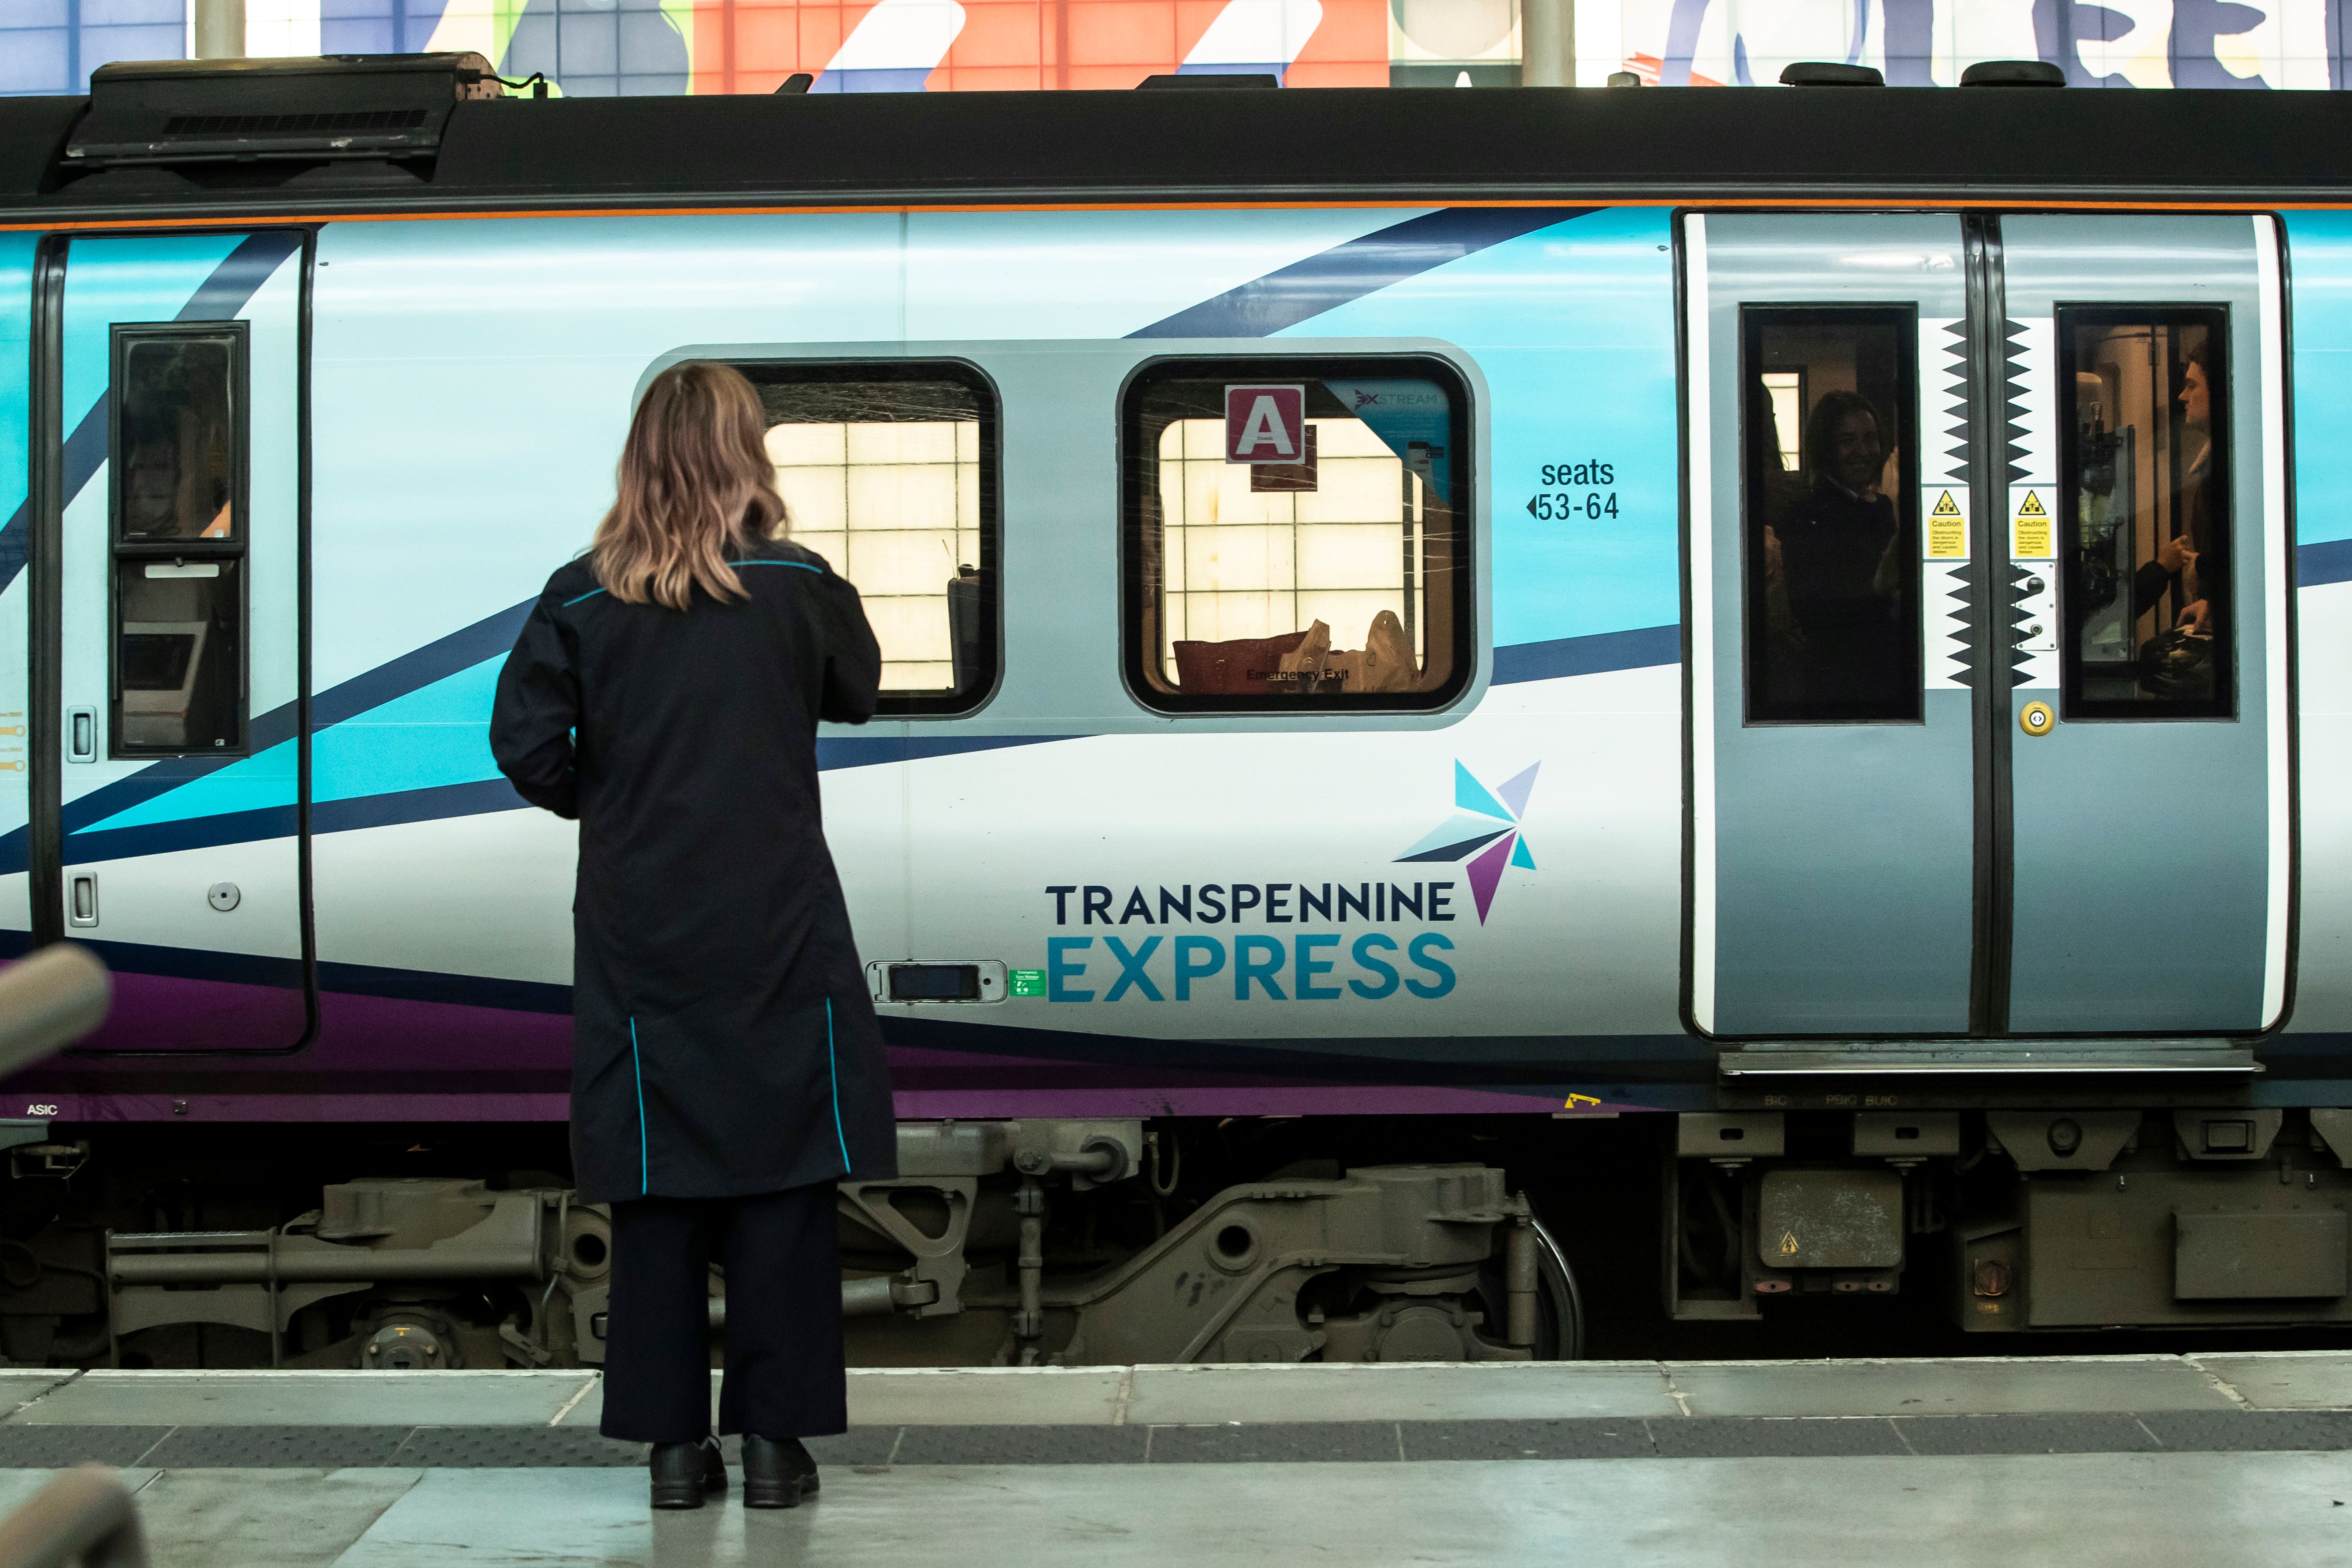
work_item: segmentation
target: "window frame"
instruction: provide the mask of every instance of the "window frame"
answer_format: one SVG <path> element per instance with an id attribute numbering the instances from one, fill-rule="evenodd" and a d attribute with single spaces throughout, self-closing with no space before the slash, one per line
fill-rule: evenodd
<path id="1" fill-rule="evenodd" d="M 1738 306 L 1738 349 L 1735 387 L 1739 503 L 1741 723 L 1743 728 L 1923 726 L 1927 721 L 1924 672 L 1923 520 L 1918 516 L 1921 425 L 1918 361 L 1918 305 L 1915 300 L 1779 301 L 1742 300 Z M 1895 325 L 1896 381 L 1906 400 L 1896 412 L 1895 437 L 1900 460 L 1895 500 L 1899 531 L 1907 521 L 1912 541 L 1906 578 L 1913 651 L 1912 711 L 1906 717 L 1759 717 L 1755 678 L 1769 628 L 1756 613 L 1760 599 L 1753 575 L 1761 552 L 1760 528 L 1751 539 L 1749 524 L 1763 502 L 1753 491 L 1756 469 L 1751 452 L 1752 390 L 1760 387 L 1763 374 L 1791 368 L 1762 354 L 1761 333 L 1769 324 L 1822 325 L 1869 318 L 1901 318 Z M 1799 440 L 1801 464 L 1805 411 L 1801 405 Z M 1776 424 L 1772 451 L 1780 451 Z"/>
<path id="2" fill-rule="evenodd" d="M 1433 713 L 1453 706 L 1476 685 L 1482 636 L 1478 620 L 1477 480 L 1475 410 L 1469 381 L 1453 363 L 1433 353 L 1171 354 L 1144 361 L 1129 370 L 1118 393 L 1118 548 L 1120 671 L 1131 700 L 1148 710 L 1175 716 L 1314 717 L 1343 720 L 1352 716 Z M 1145 529 L 1160 524 L 1157 445 L 1167 426 L 1145 431 L 1141 405 L 1150 387 L 1171 380 L 1276 384 L 1350 377 L 1424 377 L 1439 385 L 1450 399 L 1447 428 L 1456 461 L 1452 488 L 1454 566 L 1449 607 L 1453 619 L 1453 668 L 1445 681 L 1427 692 L 1257 698 L 1157 690 L 1149 671 L 1160 650 L 1145 647 Z"/>
<path id="3" fill-rule="evenodd" d="M 110 761 L 149 761 L 176 758 L 236 759 L 251 754 L 250 673 L 252 631 L 250 549 L 250 325 L 243 320 L 198 322 L 114 322 L 110 328 L 110 377 L 108 390 L 107 655 L 109 706 L 107 756 Z M 121 568 L 130 562 L 231 563 L 236 582 L 236 731 L 228 745 L 209 748 L 131 746 L 124 741 Z M 229 346 L 230 528 L 227 539 L 130 540 L 124 536 L 126 469 L 122 450 L 129 356 L 140 343 L 224 341 Z"/>
<path id="4" fill-rule="evenodd" d="M 2053 302 L 2054 400 L 2057 429 L 2057 550 L 2053 557 L 2057 605 L 2060 712 L 2066 722 L 2236 721 L 2239 718 L 2239 626 L 2235 612 L 2239 539 L 2234 445 L 2235 395 L 2231 306 L 2226 301 L 2122 301 L 2098 300 Z M 2075 335 L 2078 329 L 2156 324 L 2172 327 L 2197 323 L 2209 331 L 2208 395 L 2213 401 L 2210 484 L 2227 510 L 2222 537 L 2225 587 L 2222 603 L 2213 611 L 2228 646 L 2215 650 L 2215 696 L 2200 702 L 2177 699 L 2137 699 L 2125 701 L 2079 697 L 2083 664 L 2071 598 L 2081 546 L 2074 523 L 2081 499 Z M 2167 405 L 2177 400 L 2168 387 Z"/>
<path id="5" fill-rule="evenodd" d="M 985 708 L 1002 688 L 1004 677 L 1002 574 L 1002 468 L 1003 398 L 995 381 L 974 362 L 952 357 L 896 358 L 816 358 L 713 356 L 742 374 L 755 385 L 898 382 L 949 382 L 971 390 L 980 402 L 979 615 L 982 630 L 982 673 L 969 690 L 908 692 L 881 691 L 877 700 L 876 719 L 939 720 L 969 717 Z"/>

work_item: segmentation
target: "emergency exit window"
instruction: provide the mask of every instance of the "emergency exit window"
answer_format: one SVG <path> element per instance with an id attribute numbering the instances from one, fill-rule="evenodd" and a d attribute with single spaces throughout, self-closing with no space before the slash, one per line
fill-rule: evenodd
<path id="1" fill-rule="evenodd" d="M 760 394 L 769 424 L 765 443 L 786 508 L 786 537 L 817 553 L 858 590 L 883 656 L 879 711 L 904 716 L 966 712 L 984 700 L 996 678 L 997 416 L 993 389 L 975 368 L 947 362 L 737 363 Z"/>
<path id="2" fill-rule="evenodd" d="M 2061 307 L 2056 311 L 2061 404 L 2062 680 L 2068 718 L 2094 719 L 2228 717 L 2233 710 L 2227 311 L 2210 306 Z"/>
<path id="3" fill-rule="evenodd" d="M 1171 361 L 1149 367 L 1129 384 L 1123 414 L 1124 573 L 1127 675 L 1131 689 L 1147 705 L 1171 710 L 1411 710 L 1442 707 L 1465 686 L 1472 671 L 1468 405 L 1463 384 L 1441 361 L 1415 359 Z"/>
<path id="4" fill-rule="evenodd" d="M 238 755 L 245 750 L 247 352 L 245 324 L 230 321 L 186 328 L 175 324 L 119 325 L 113 329 L 110 412 L 110 756 Z"/>
<path id="5" fill-rule="evenodd" d="M 1921 719 L 1919 549 L 1916 511 L 1915 313 L 1908 306 L 1749 306 L 1742 309 L 1742 536 L 1748 722 L 1915 722 Z"/>

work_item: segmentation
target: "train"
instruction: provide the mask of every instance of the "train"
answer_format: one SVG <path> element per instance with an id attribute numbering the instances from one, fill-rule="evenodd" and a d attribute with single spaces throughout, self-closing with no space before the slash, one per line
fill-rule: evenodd
<path id="1" fill-rule="evenodd" d="M 1782 89 L 1294 90 L 1197 75 L 1109 92 L 565 99 L 507 90 L 478 56 L 107 65 L 85 96 L 0 102 L 0 939 L 86 943 L 115 973 L 108 1024 L 0 1088 L 0 1354 L 30 1364 L 485 1367 L 597 1364 L 608 1320 L 609 1214 L 573 1198 L 564 1167 L 574 828 L 518 799 L 486 742 L 493 679 L 547 574 L 586 546 L 637 393 L 671 363 L 723 360 L 758 387 L 793 534 L 858 585 L 884 650 L 881 711 L 819 736 L 827 830 L 894 1064 L 901 1174 L 841 1187 L 845 1308 L 856 1359 L 927 1365 L 1566 1358 L 1610 1315 L 1715 1327 L 1764 1354 L 1808 1323 L 1915 1310 L 1965 1336 L 2340 1326 L 2352 1309 L 2352 809 L 2330 780 L 2352 731 L 2352 106 L 2336 94 L 2081 93 L 2025 61 L 1934 91 L 1801 65 Z"/>

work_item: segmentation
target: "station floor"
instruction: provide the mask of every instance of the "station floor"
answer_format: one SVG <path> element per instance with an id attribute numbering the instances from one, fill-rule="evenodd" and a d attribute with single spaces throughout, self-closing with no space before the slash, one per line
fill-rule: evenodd
<path id="1" fill-rule="evenodd" d="M 730 1500 L 698 1512 L 651 1514 L 637 1449 L 597 1436 L 598 1380 L 582 1373 L 0 1373 L 0 1510 L 32 1494 L 58 1466 L 93 1460 L 117 1466 L 137 1496 L 156 1568 L 420 1568 L 425 1564 L 1017 1564 L 1024 1568 L 1251 1564 L 1277 1560 L 1367 1564 L 1955 1564 L 2352 1563 L 2352 1352 L 2089 1358 L 855 1372 L 849 1434 L 818 1442 L 823 1496 L 795 1511 L 748 1514 Z"/>

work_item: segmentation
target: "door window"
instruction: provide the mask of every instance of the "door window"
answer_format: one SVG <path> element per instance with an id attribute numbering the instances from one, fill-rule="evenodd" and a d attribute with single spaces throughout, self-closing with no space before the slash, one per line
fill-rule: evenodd
<path id="1" fill-rule="evenodd" d="M 1742 455 L 1748 721 L 1752 723 L 1917 721 L 1922 715 L 1915 437 L 1915 312 L 1911 307 L 1823 308 L 1743 307 Z"/>
<path id="2" fill-rule="evenodd" d="M 2227 717 L 2232 710 L 2226 311 L 2214 306 L 2059 307 L 2056 312 L 2062 451 L 2063 690 L 2069 719 Z"/>
<path id="3" fill-rule="evenodd" d="M 244 747 L 246 491 L 246 328 L 240 321 L 193 329 L 142 325 L 114 328 L 111 402 L 111 756 L 236 755 Z"/>

